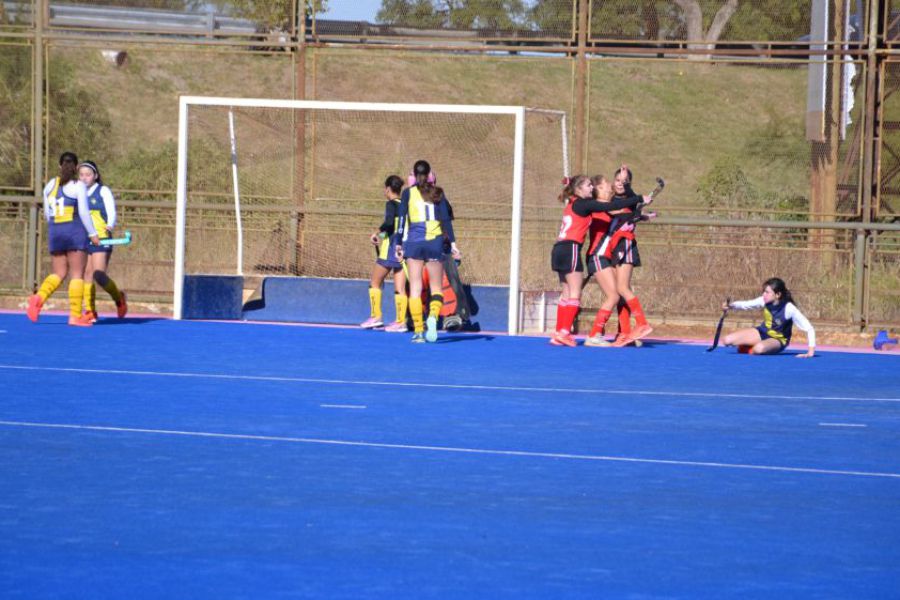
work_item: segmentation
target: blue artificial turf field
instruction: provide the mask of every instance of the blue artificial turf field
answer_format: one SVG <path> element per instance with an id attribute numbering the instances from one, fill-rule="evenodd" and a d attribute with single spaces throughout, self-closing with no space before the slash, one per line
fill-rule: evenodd
<path id="1" fill-rule="evenodd" d="M 67 327 L 64 317 L 44 316 L 34 325 L 22 315 L 0 314 L 0 589 L 2 598 L 645 598 L 748 597 L 884 598 L 900 596 L 900 355 L 826 352 L 809 361 L 786 355 L 752 358 L 724 348 L 708 354 L 699 346 L 652 341 L 640 349 L 557 348 L 540 338 L 465 334 L 443 336 L 437 344 L 409 344 L 409 335 L 347 329 L 143 319 L 105 320 L 90 329 Z"/>

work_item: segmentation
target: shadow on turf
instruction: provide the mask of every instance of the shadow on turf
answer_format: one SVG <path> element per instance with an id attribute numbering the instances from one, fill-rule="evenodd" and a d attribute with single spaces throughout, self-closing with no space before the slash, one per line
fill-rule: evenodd
<path id="1" fill-rule="evenodd" d="M 133 324 L 145 324 L 150 322 L 167 320 L 161 317 L 126 317 L 121 319 L 115 318 L 100 318 L 93 326 L 107 326 Z"/>
<path id="2" fill-rule="evenodd" d="M 472 334 L 458 335 L 449 334 L 444 337 L 440 337 L 437 343 L 448 343 L 472 341 L 482 340 L 493 341 L 496 336 L 483 334 L 475 335 Z"/>

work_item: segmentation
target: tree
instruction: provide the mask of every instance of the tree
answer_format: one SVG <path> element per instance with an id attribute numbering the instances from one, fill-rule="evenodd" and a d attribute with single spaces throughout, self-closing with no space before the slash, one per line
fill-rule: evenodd
<path id="1" fill-rule="evenodd" d="M 401 25 L 425 28 L 440 28 L 478 30 L 482 29 L 495 30 L 519 29 L 528 25 L 528 13 L 523 0 L 382 0 L 382 5 L 376 16 L 376 22 L 392 25 Z"/>
<path id="2" fill-rule="evenodd" d="M 215 0 L 215 5 L 220 9 L 234 16 L 250 20 L 258 24 L 262 28 L 270 30 L 279 29 L 286 31 L 291 29 L 291 24 L 295 22 L 295 17 L 293 13 L 294 0 L 270 0 L 266 2 L 261 2 L 254 0 Z M 310 17 L 314 14 L 326 13 L 328 9 L 328 0 L 305 0 L 306 18 Z"/>
<path id="3" fill-rule="evenodd" d="M 590 36 L 601 39 L 646 40 L 658 41 L 669 40 L 688 40 L 694 42 L 705 42 L 694 47 L 707 48 L 722 39 L 741 41 L 767 41 L 771 40 L 792 41 L 808 33 L 811 13 L 811 0 L 795 0 L 788 2 L 781 0 L 703 0 L 605 0 L 591 4 Z M 528 13 L 533 28 L 543 31 L 560 29 L 563 19 L 567 26 L 573 18 L 571 0 L 538 0 Z"/>

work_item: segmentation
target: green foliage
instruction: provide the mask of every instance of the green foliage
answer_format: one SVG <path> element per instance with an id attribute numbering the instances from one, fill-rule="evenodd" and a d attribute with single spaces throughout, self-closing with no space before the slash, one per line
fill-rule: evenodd
<path id="1" fill-rule="evenodd" d="M 561 22 L 570 23 L 573 17 L 571 0 L 538 0 L 529 6 L 520 0 L 383 0 L 375 20 L 381 23 L 429 28 L 480 29 L 500 29 L 523 28 L 545 31 L 559 31 Z M 591 4 L 591 35 L 615 39 L 685 39 L 687 35 L 684 11 L 672 0 L 606 0 Z M 742 1 L 723 32 L 723 39 L 744 40 L 792 40 L 808 33 L 811 1 L 756 0 L 751 2 Z M 696 0 L 702 14 L 703 31 L 707 31 L 724 2 L 720 0 Z"/>
<path id="2" fill-rule="evenodd" d="M 696 191 L 699 202 L 702 206 L 719 211 L 725 210 L 729 218 L 746 218 L 746 212 L 753 210 L 768 210 L 779 212 L 778 218 L 785 220 L 803 220 L 802 214 L 808 207 L 808 201 L 805 197 L 787 192 L 773 192 L 764 190 L 753 182 L 742 167 L 740 159 L 734 156 L 725 156 L 716 161 L 698 183 Z"/>
<path id="3" fill-rule="evenodd" d="M 31 88 L 30 84 L 31 62 L 30 53 L 27 48 L 4 49 L 0 54 L 0 185 L 17 186 L 28 186 L 29 163 L 31 140 Z"/>
<path id="4" fill-rule="evenodd" d="M 83 154 L 89 150 L 93 159 L 103 164 L 109 156 L 106 141 L 109 137 L 111 128 L 111 121 L 102 98 L 102 92 L 92 88 L 90 79 L 78 79 L 76 65 L 61 57 L 49 62 L 49 88 L 48 109 L 50 113 L 48 155 L 52 160 L 64 151 L 74 151 L 81 158 L 89 158 Z"/>
<path id="5" fill-rule="evenodd" d="M 511 29 L 520 28 L 527 24 L 528 12 L 522 0 L 383 0 L 381 8 L 376 16 L 376 21 L 387 24 L 412 26 L 426 28 L 479 29 Z"/>
<path id="6" fill-rule="evenodd" d="M 801 168 L 809 164 L 809 146 L 805 139 L 803 125 L 794 118 L 788 117 L 770 105 L 765 108 L 769 119 L 760 129 L 750 134 L 741 155 L 758 159 L 761 163 L 771 166 L 778 165 L 783 168 Z"/>
<path id="7" fill-rule="evenodd" d="M 135 145 L 123 156 L 114 158 L 108 163 L 101 163 L 104 180 L 116 190 L 158 190 L 169 191 L 177 188 L 177 143 L 171 140 L 157 146 Z M 208 180 L 209 176 L 204 177 L 204 172 L 209 170 L 211 166 L 228 169 L 231 165 L 209 144 L 198 141 L 191 144 L 188 163 L 190 169 L 189 180 L 195 182 Z M 221 177 L 215 181 L 220 183 Z"/>
<path id="8" fill-rule="evenodd" d="M 214 4 L 222 10 L 237 17 L 252 20 L 264 29 L 274 29 L 289 30 L 295 21 L 294 8 L 294 0 L 271 0 L 264 2 L 253 0 L 215 0 Z M 328 0 L 305 0 L 305 14 L 309 16 L 328 12 Z"/>

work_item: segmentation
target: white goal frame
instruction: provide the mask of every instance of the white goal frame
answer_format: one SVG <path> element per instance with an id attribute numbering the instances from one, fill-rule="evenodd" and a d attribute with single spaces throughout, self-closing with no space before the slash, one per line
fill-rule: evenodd
<path id="1" fill-rule="evenodd" d="M 525 143 L 525 123 L 526 111 L 535 110 L 521 106 L 428 104 L 380 103 L 307 100 L 287 100 L 190 96 L 181 96 L 179 104 L 176 208 L 176 236 L 173 309 L 174 319 L 182 319 L 184 283 L 187 189 L 188 118 L 191 107 L 202 106 L 337 110 L 432 113 L 456 113 L 508 115 L 514 118 L 513 161 L 510 268 L 509 277 L 508 322 L 507 332 L 512 336 L 518 333 L 520 297 L 520 258 L 523 192 L 523 178 Z M 559 112 L 563 117 L 563 135 L 565 136 L 565 113 Z M 237 211 L 239 206 L 235 188 Z M 235 170 L 235 184 L 238 177 Z M 242 271 L 239 264 L 237 272 Z"/>

